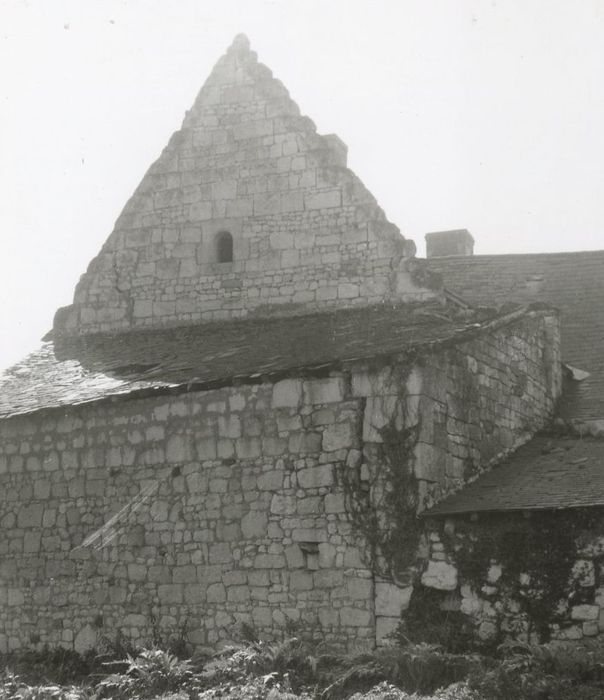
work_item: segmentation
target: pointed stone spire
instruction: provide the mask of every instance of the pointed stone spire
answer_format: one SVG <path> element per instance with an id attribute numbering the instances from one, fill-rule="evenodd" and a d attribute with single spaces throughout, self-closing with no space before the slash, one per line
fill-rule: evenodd
<path id="1" fill-rule="evenodd" d="M 245 35 L 237 35 L 226 53 L 216 63 L 181 126 L 149 170 L 117 220 L 114 231 L 77 286 L 73 305 L 56 314 L 56 333 L 112 331 L 246 317 L 252 315 L 303 313 L 434 295 L 413 285 L 403 263 L 415 249 L 387 219 L 372 195 L 346 166 L 346 145 L 334 135 L 319 135 L 313 122 L 303 115 L 281 82 L 258 60 Z"/>

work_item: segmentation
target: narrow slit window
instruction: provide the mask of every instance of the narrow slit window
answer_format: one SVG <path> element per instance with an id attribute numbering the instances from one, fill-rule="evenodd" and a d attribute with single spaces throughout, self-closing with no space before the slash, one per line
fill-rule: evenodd
<path id="1" fill-rule="evenodd" d="M 220 263 L 233 262 L 233 239 L 231 234 L 225 230 L 218 233 L 216 240 L 216 260 Z"/>

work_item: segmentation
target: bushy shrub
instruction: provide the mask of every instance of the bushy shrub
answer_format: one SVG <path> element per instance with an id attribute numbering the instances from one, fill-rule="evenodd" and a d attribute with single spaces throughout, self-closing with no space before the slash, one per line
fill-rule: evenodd
<path id="1" fill-rule="evenodd" d="M 287 676 L 289 682 L 295 689 L 312 682 L 316 675 L 319 659 L 313 656 L 307 644 L 295 638 L 275 642 L 256 641 L 243 646 L 230 646 L 215 655 L 206 665 L 201 675 L 205 686 L 228 681 L 236 681 L 252 676 L 267 676 L 274 674 L 275 678 L 281 679 Z"/>
<path id="2" fill-rule="evenodd" d="M 13 673 L 5 670 L 0 676 L 0 700 L 87 700 L 92 697 L 92 693 L 91 689 L 77 687 L 73 686 L 69 687 L 63 687 L 56 685 L 29 685 L 18 676 Z"/>
<path id="3" fill-rule="evenodd" d="M 440 690 L 429 696 L 419 696 L 415 694 L 410 695 L 391 684 L 387 682 L 382 682 L 365 693 L 356 693 L 347 700 L 485 700 L 480 698 L 463 683 L 457 683 L 452 685 L 445 689 Z"/>
<path id="4" fill-rule="evenodd" d="M 529 645 L 516 642 L 505 644 L 500 647 L 502 658 L 472 675 L 469 680 L 469 686 L 483 696 L 497 700 L 566 700 L 571 697 L 575 700 L 601 700 L 604 696 L 604 664 L 594 655 L 589 653 L 582 647 L 554 647 L 547 645 Z"/>
<path id="5" fill-rule="evenodd" d="M 0 656 L 0 668 L 9 668 L 22 679 L 32 685 L 54 684 L 58 685 L 77 684 L 89 676 L 93 671 L 98 670 L 100 665 L 94 651 L 83 655 L 71 650 L 58 647 L 53 649 L 46 646 L 37 650 L 23 650 Z"/>
<path id="6" fill-rule="evenodd" d="M 465 680 L 474 665 L 479 663 L 477 657 L 458 655 L 443 652 L 440 648 L 425 644 L 403 647 L 384 647 L 371 653 L 352 658 L 346 662 L 346 668 L 323 692 L 321 697 L 327 700 L 344 698 L 354 690 L 368 690 L 377 683 L 387 681 L 407 692 L 429 693 L 456 682 Z"/>

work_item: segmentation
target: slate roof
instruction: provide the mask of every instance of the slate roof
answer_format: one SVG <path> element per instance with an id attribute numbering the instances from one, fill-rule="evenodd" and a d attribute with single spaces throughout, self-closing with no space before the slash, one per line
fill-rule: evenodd
<path id="1" fill-rule="evenodd" d="M 559 408 L 561 416 L 566 418 L 589 419 L 604 417 L 604 250 L 569 253 L 437 257 L 426 260 L 430 269 L 441 274 L 445 285 L 474 305 L 498 306 L 507 301 L 525 303 L 542 301 L 554 305 L 561 310 L 561 340 L 562 358 L 564 362 L 590 373 L 590 377 L 580 382 L 569 382 Z"/>
<path id="2" fill-rule="evenodd" d="M 127 394 L 176 390 L 180 387 L 208 387 L 229 384 L 237 380 L 273 376 L 307 368 L 333 367 L 346 362 L 402 353 L 413 347 L 462 341 L 487 326 L 509 322 L 525 312 L 520 309 L 506 316 L 486 319 L 482 324 L 476 322 L 476 317 L 448 318 L 441 306 L 411 305 L 385 305 L 303 316 L 187 326 L 159 330 L 87 336 L 45 343 L 41 348 L 0 376 L 0 418 L 55 407 L 74 405 Z"/>
<path id="3" fill-rule="evenodd" d="M 566 438 L 538 436 L 520 448 L 509 458 L 455 494 L 445 499 L 424 513 L 425 516 L 440 516 L 488 511 L 492 512 L 570 508 L 594 506 L 604 506 L 604 441 L 596 438 Z"/>

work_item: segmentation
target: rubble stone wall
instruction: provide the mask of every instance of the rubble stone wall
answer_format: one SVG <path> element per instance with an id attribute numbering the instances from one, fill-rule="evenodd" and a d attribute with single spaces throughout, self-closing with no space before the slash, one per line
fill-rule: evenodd
<path id="1" fill-rule="evenodd" d="M 200 646 L 231 638 L 234 624 L 247 621 L 264 635 L 282 633 L 292 624 L 335 647 L 370 646 L 393 629 L 410 592 L 374 578 L 366 565 L 346 512 L 340 469 L 381 469 L 380 428 L 391 420 L 415 421 L 421 416 L 422 430 L 414 467 L 425 502 L 465 478 L 460 465 L 472 457 L 472 469 L 526 432 L 528 416 L 534 429 L 548 417 L 554 399 L 547 389 L 548 363 L 537 364 L 547 338 L 548 316 L 535 314 L 453 348 L 427 351 L 426 357 L 369 365 L 355 364 L 329 376 L 285 379 L 275 382 L 165 396 L 125 398 L 0 421 L 0 650 L 35 644 L 61 644 L 83 650 L 119 629 L 139 644 L 152 636 L 154 618 L 163 634 L 177 634 L 186 622 L 188 640 Z M 481 410 L 462 419 L 452 408 L 457 397 L 471 390 Z M 435 381 L 445 378 L 443 393 L 436 396 Z"/>
<path id="2" fill-rule="evenodd" d="M 533 643 L 541 642 L 538 631 L 522 605 L 522 596 L 531 597 L 532 578 L 525 572 L 519 573 L 520 595 L 510 596 L 508 588 L 501 583 L 504 569 L 494 557 L 480 582 L 462 580 L 447 536 L 456 532 L 456 525 L 461 519 L 464 523 L 464 533 L 461 537 L 479 537 L 480 526 L 484 529 L 483 522 L 473 529 L 465 517 L 459 516 L 439 524 L 433 522 L 429 537 L 429 554 L 424 582 L 430 587 L 447 593 L 442 602 L 443 609 L 459 611 L 467 616 L 475 628 L 478 638 L 484 641 L 505 637 Z M 569 599 L 561 600 L 556 612 L 552 611 L 550 633 L 552 642 L 566 642 L 592 638 L 604 633 L 604 535 L 601 524 L 581 541 L 569 580 Z M 525 516 L 520 512 L 499 517 L 508 519 L 510 532 L 515 532 Z M 483 514 L 481 519 L 490 517 Z"/>
<path id="3" fill-rule="evenodd" d="M 344 377 L 315 380 L 286 380 L 276 383 L 190 394 L 179 397 L 122 401 L 9 421 L 2 424 L 0 540 L 0 649 L 33 643 L 61 644 L 83 649 L 119 629 L 138 643 L 152 638 L 152 616 L 165 633 L 178 633 L 186 622 L 188 640 L 204 646 L 230 637 L 237 622 L 248 622 L 262 632 L 284 631 L 288 622 L 321 631 L 321 637 L 340 646 L 352 640 L 371 643 L 373 636 L 373 583 L 351 539 L 342 496 L 334 479 L 338 467 L 360 460 L 360 400 L 348 397 Z"/>
<path id="4" fill-rule="evenodd" d="M 366 374 L 360 371 L 353 373 L 352 382 L 353 393 L 366 399 L 363 427 L 366 463 L 379 467 L 381 456 L 377 448 L 382 441 L 380 429 L 394 419 L 395 424 L 419 425 L 419 438 L 415 449 L 414 464 L 422 509 L 429 507 L 525 442 L 551 419 L 561 388 L 561 369 L 559 351 L 559 320 L 556 313 L 535 311 L 488 334 L 481 334 L 466 342 L 419 357 L 413 366 L 391 365 L 379 371 Z M 409 603 L 413 584 L 401 587 L 378 581 L 376 585 L 376 615 L 377 639 L 381 640 L 396 628 L 401 612 Z M 427 566 L 422 578 L 425 585 L 439 587 L 443 568 L 440 564 Z M 405 377 L 404 389 L 401 393 L 401 377 Z"/>

